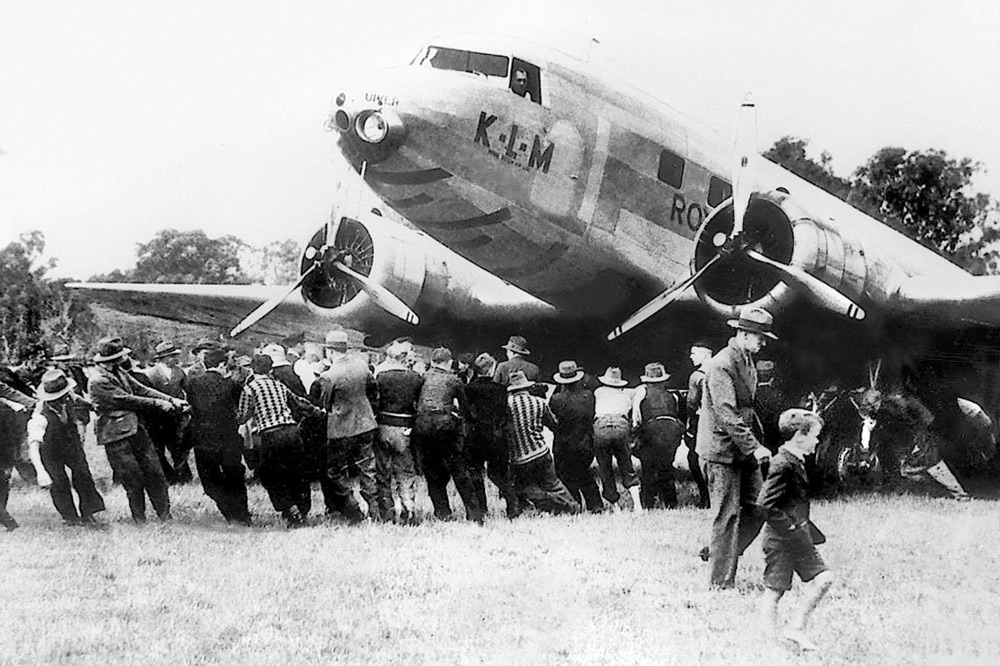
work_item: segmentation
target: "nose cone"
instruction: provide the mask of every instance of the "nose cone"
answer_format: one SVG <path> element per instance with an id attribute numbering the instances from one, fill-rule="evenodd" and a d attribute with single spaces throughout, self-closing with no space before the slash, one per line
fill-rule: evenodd
<path id="1" fill-rule="evenodd" d="M 405 138 L 405 127 L 399 116 L 392 108 L 398 104 L 398 100 L 393 96 L 368 92 L 360 92 L 362 88 L 354 87 L 338 94 L 335 100 L 335 108 L 327 124 L 328 128 L 337 131 L 340 135 L 342 149 L 349 155 L 353 155 L 370 163 L 378 163 L 389 157 L 402 143 Z"/>

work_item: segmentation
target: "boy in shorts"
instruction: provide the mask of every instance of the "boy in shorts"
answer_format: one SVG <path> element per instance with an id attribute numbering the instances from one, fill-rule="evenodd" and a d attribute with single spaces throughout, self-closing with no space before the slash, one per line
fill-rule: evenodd
<path id="1" fill-rule="evenodd" d="M 817 650 L 818 646 L 803 632 L 809 617 L 829 588 L 834 579 L 814 545 L 825 542 L 825 538 L 809 519 L 808 481 L 804 461 L 805 456 L 815 452 L 823 421 L 816 413 L 802 409 L 790 409 L 781 414 L 778 426 L 785 442 L 771 460 L 768 474 L 757 500 L 767 519 L 764 535 L 765 570 L 764 574 L 766 590 L 761 600 L 761 613 L 767 629 L 779 637 L 778 605 L 783 594 L 790 589 L 793 571 L 808 585 L 800 607 L 780 634 L 781 639 L 792 643 L 804 650 Z"/>

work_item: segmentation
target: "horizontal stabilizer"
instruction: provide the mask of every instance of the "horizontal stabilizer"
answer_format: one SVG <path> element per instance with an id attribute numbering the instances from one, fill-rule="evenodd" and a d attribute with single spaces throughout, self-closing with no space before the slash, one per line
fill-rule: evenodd
<path id="1" fill-rule="evenodd" d="M 986 325 L 991 326 L 1000 326 L 1000 276 L 972 276 L 955 278 L 929 277 L 922 276 L 906 278 L 889 301 L 890 309 L 896 313 L 921 317 L 929 325 L 964 326 Z"/>

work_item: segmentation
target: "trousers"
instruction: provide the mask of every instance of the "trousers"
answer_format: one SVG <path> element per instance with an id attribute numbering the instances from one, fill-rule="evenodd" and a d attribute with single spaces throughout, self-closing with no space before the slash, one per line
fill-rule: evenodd
<path id="1" fill-rule="evenodd" d="M 43 466 L 52 480 L 49 490 L 53 505 L 64 521 L 74 523 L 85 517 L 88 518 L 94 514 L 106 510 L 103 498 L 96 488 L 82 445 L 75 439 L 40 445 L 39 452 Z M 73 496 L 74 489 L 79 497 L 79 508 Z"/>
<path id="2" fill-rule="evenodd" d="M 758 462 L 753 457 L 730 464 L 710 461 L 705 462 L 703 471 L 709 487 L 711 503 L 717 510 L 711 529 L 709 553 L 710 586 L 722 588 L 734 587 L 738 558 L 759 533 L 764 523 L 764 517 L 756 503 L 762 483 Z"/>
<path id="3" fill-rule="evenodd" d="M 105 452 L 116 479 L 124 486 L 133 520 L 143 522 L 146 518 L 146 495 L 160 519 L 170 518 L 170 503 L 167 486 L 167 482 L 153 447 L 143 427 L 140 425 L 136 433 L 124 439 L 105 444 Z"/>

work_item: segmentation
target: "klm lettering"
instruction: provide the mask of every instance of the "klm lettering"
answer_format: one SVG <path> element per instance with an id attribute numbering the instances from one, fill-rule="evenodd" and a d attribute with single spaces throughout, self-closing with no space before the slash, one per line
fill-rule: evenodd
<path id="1" fill-rule="evenodd" d="M 481 145 L 486 148 L 490 155 L 506 163 L 511 164 L 527 171 L 534 169 L 548 174 L 554 153 L 555 143 L 544 142 L 539 134 L 526 134 L 518 124 L 513 123 L 505 130 L 493 129 L 498 117 L 481 111 L 473 141 L 474 145 Z M 496 144 L 491 143 L 491 139 L 496 139 Z M 532 137 L 529 144 L 528 136 Z M 494 133 L 491 137 L 491 129 Z"/>

